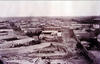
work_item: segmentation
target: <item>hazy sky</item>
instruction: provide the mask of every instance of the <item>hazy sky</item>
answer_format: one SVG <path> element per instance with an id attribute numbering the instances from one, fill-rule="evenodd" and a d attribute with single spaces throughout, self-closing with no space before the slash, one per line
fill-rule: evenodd
<path id="1" fill-rule="evenodd" d="M 16 16 L 85 16 L 90 15 L 88 16 L 93 15 L 100 15 L 100 1 L 0 1 L 0 15 L 1 17 Z"/>

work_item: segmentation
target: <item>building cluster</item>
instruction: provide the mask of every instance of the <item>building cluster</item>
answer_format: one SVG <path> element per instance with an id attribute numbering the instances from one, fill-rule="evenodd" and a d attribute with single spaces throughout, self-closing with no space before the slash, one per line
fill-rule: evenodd
<path id="1" fill-rule="evenodd" d="M 85 53 L 89 51 L 89 53 L 94 53 L 93 51 L 95 50 L 95 51 L 100 49 L 99 46 L 100 46 L 99 41 L 100 43 L 100 22 L 99 24 L 100 19 L 96 18 L 92 17 L 94 18 L 89 17 L 89 18 L 68 18 L 60 18 L 54 17 L 56 18 L 50 17 L 15 17 L 17 18 L 11 17 L 13 18 L 8 17 L 8 18 L 1 19 L 0 24 L 0 54 L 2 59 L 3 57 L 5 63 L 6 62 L 9 64 L 13 63 L 13 62 L 17 63 L 22 64 L 21 61 L 27 61 L 31 64 L 31 63 L 34 64 L 83 64 L 84 61 L 84 64 L 88 64 L 86 60 L 82 57 L 81 58 L 80 53 Z M 92 55 L 96 56 L 94 54 Z M 87 56 L 89 55 L 88 53 Z M 18 60 L 19 62 L 16 61 Z M 89 57 L 91 57 L 90 55 Z M 80 52 L 81 51 L 83 52 Z M 84 57 L 84 54 L 83 55 Z M 17 56 L 14 56 L 15 55 Z M 12 59 L 9 59 L 10 58 Z"/>

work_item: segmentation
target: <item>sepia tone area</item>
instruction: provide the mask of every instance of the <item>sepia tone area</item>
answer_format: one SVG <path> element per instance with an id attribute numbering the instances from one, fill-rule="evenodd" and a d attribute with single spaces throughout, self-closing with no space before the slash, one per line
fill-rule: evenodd
<path id="1" fill-rule="evenodd" d="M 0 64 L 100 64 L 100 51 L 99 53 L 100 47 L 100 17 L 98 16 L 83 16 L 79 17 L 5 17 L 0 18 Z"/>

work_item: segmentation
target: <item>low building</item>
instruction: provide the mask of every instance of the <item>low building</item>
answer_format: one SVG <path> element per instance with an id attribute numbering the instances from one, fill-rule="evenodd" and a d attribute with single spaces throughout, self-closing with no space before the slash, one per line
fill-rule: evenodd
<path id="1" fill-rule="evenodd" d="M 45 40 L 49 42 L 62 42 L 62 32 L 60 32 L 52 30 L 51 31 L 49 30 L 47 31 L 42 31 L 42 35 L 41 33 L 40 38 Z"/>
<path id="2" fill-rule="evenodd" d="M 61 31 L 61 27 L 45 27 L 44 30 L 50 30 Z"/>

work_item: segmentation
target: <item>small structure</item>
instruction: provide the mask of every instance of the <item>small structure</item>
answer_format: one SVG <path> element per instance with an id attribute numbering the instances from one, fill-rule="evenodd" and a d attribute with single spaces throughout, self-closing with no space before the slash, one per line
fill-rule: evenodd
<path id="1" fill-rule="evenodd" d="M 49 42 L 50 41 L 51 42 L 55 41 L 56 42 L 62 42 L 62 32 L 59 32 L 55 30 L 50 30 L 52 31 L 48 30 L 42 31 L 42 34 L 40 36 L 40 38 L 45 40 Z"/>

